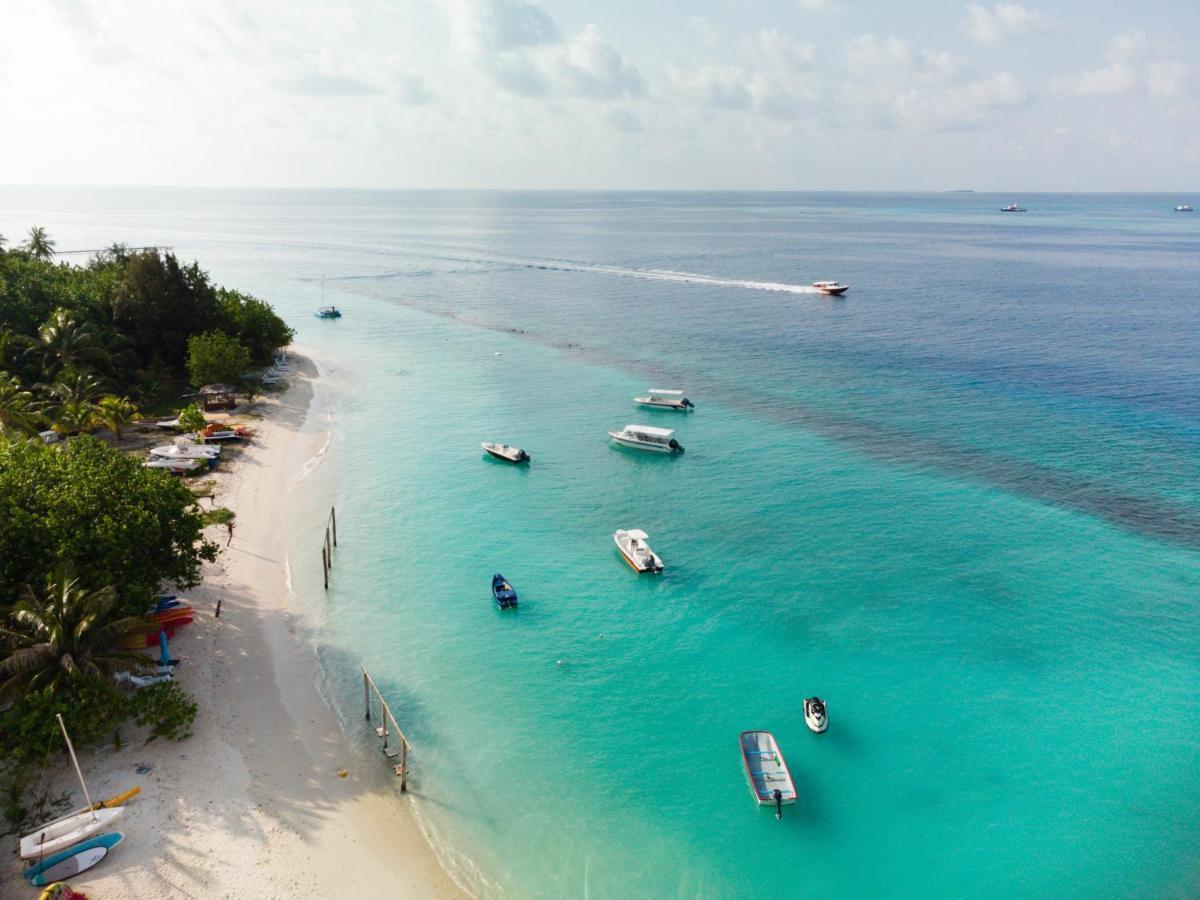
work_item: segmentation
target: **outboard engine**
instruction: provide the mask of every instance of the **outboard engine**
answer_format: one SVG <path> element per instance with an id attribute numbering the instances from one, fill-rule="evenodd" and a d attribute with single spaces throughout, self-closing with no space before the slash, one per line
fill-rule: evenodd
<path id="1" fill-rule="evenodd" d="M 669 441 L 669 447 L 673 450 L 679 452 L 683 452 L 684 448 L 678 443 L 678 441 L 673 438 Z"/>

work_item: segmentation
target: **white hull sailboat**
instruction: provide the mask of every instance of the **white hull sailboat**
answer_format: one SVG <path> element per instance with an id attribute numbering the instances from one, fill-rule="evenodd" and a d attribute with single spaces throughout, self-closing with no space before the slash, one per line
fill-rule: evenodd
<path id="1" fill-rule="evenodd" d="M 87 809 L 46 823 L 20 840 L 20 855 L 22 859 L 34 859 L 55 853 L 101 832 L 123 813 L 123 807 L 94 809 L 61 715 L 56 715 L 87 802 Z"/>

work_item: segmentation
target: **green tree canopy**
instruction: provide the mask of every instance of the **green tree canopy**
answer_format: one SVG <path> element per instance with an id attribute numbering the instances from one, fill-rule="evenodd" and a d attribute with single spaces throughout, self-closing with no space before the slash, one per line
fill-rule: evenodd
<path id="1" fill-rule="evenodd" d="M 235 383 L 251 364 L 250 352 L 238 339 L 218 330 L 191 336 L 188 343 L 188 369 L 192 384 L 197 387 L 214 383 Z"/>
<path id="2" fill-rule="evenodd" d="M 200 561 L 215 559 L 216 546 L 203 538 L 201 513 L 191 492 L 175 478 L 150 468 L 91 437 L 78 437 L 59 449 L 27 441 L 0 443 L 0 528 L 0 602 L 17 600 L 26 584 L 37 584 L 61 565 L 69 565 L 87 585 L 114 585 L 125 612 L 140 612 L 163 582 L 174 582 L 184 586 L 198 584 Z"/>

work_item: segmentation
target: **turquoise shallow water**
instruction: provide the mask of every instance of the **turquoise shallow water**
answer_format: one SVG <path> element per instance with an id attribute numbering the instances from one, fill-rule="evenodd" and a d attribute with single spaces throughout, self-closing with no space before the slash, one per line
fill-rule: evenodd
<path id="1" fill-rule="evenodd" d="M 356 735 L 359 661 L 375 673 L 416 746 L 414 788 L 424 821 L 457 873 L 481 893 L 516 896 L 1191 896 L 1200 890 L 1197 801 L 1200 784 L 1200 655 L 1196 643 L 1200 498 L 1198 223 L 1168 212 L 1187 197 L 1024 196 L 1025 218 L 993 213 L 1009 197 L 866 195 L 569 195 L 5 192 L 4 233 L 31 216 L 66 239 L 170 243 L 292 315 L 323 371 L 318 408 L 333 437 L 319 468 L 296 488 L 297 519 L 317 535 L 326 502 L 338 503 L 340 544 L 331 592 L 323 595 L 309 537 L 298 530 L 291 574 L 301 602 L 315 609 L 321 660 Z M 776 733 L 802 794 L 780 823 L 751 802 L 735 740 L 748 727 Z M 675 460 L 612 448 L 604 432 L 637 421 L 674 425 L 688 453 Z M 669 568 L 661 578 L 637 577 L 617 557 L 610 535 L 616 527 L 644 527 Z M 651 386 L 684 386 L 700 408 L 691 416 L 636 410 L 629 398 Z M 756 287 L 825 277 L 852 282 L 845 300 Z M 519 442 L 535 459 L 520 470 L 483 458 L 480 439 Z M 492 572 L 503 571 L 522 593 L 518 613 L 498 614 L 487 591 Z M 800 700 L 815 692 L 830 704 L 831 730 L 818 737 L 804 729 Z M 323 295 L 347 311 L 338 323 L 311 320 Z"/>

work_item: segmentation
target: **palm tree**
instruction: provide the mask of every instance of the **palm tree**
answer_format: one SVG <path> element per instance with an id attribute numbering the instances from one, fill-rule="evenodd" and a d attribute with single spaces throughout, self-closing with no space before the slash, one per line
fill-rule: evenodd
<path id="1" fill-rule="evenodd" d="M 68 310 L 60 308 L 54 311 L 38 333 L 43 361 L 43 371 L 45 376 L 52 376 L 63 369 L 84 367 L 107 362 L 109 355 L 103 346 L 101 337 L 93 323 L 78 323 Z"/>
<path id="2" fill-rule="evenodd" d="M 118 397 L 114 395 L 109 395 L 102 398 L 97 405 L 97 413 L 96 417 L 100 422 L 113 430 L 119 445 L 122 438 L 122 429 L 128 426 L 139 414 L 138 407 L 127 397 Z"/>
<path id="3" fill-rule="evenodd" d="M 0 254 L 3 254 L 3 250 L 4 246 L 7 242 L 7 239 L 0 233 Z"/>
<path id="4" fill-rule="evenodd" d="M 48 260 L 54 255 L 56 242 L 49 237 L 44 227 L 40 226 L 34 226 L 30 229 L 29 236 L 24 247 L 35 259 Z"/>
<path id="5" fill-rule="evenodd" d="M 11 432 L 31 432 L 37 419 L 35 405 L 31 393 L 22 389 L 20 382 L 15 376 L 0 374 L 0 434 Z"/>
<path id="6" fill-rule="evenodd" d="M 45 390 L 47 399 L 40 405 L 44 416 L 52 421 L 55 429 L 65 434 L 74 434 L 89 430 L 96 423 L 98 411 L 96 400 L 103 392 L 102 382 L 95 376 L 83 373 L 69 371 Z"/>
<path id="7" fill-rule="evenodd" d="M 54 692 L 67 685 L 91 681 L 108 682 L 115 671 L 128 669 L 145 670 L 151 662 L 146 656 L 123 649 L 125 641 L 132 636 L 151 631 L 154 623 L 143 617 L 117 617 L 115 609 L 118 597 L 112 586 L 90 591 L 64 569 L 49 577 L 43 590 L 37 591 L 27 584 L 23 597 L 14 605 L 0 628 L 0 646 L 4 655 L 0 663 L 0 695 L 18 696 L 47 688 Z"/>

